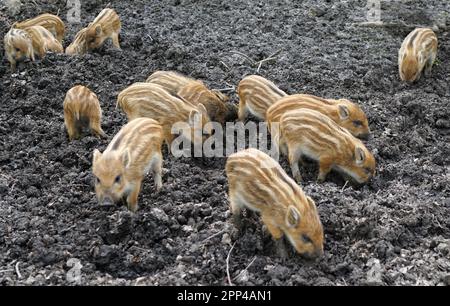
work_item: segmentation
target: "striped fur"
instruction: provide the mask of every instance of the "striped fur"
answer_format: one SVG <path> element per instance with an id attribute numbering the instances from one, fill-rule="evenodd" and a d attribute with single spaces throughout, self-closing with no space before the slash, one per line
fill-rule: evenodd
<path id="1" fill-rule="evenodd" d="M 87 52 L 86 41 L 86 34 L 87 28 L 83 28 L 76 34 L 73 41 L 66 49 L 65 53 L 69 55 L 81 55 L 86 53 Z"/>
<path id="2" fill-rule="evenodd" d="M 181 97 L 195 105 L 202 103 L 206 108 L 209 116 L 211 120 L 223 124 L 228 121 L 233 121 L 236 117 L 236 108 L 231 104 L 226 104 L 229 98 L 225 95 L 217 91 L 208 89 L 208 88 L 202 81 L 193 79 L 175 71 L 156 71 L 147 78 L 146 82 L 160 85 L 173 95 L 177 95 Z"/>
<path id="3" fill-rule="evenodd" d="M 290 110 L 305 108 L 318 111 L 329 117 L 339 125 L 347 130 L 356 137 L 366 139 L 369 135 L 370 131 L 367 118 L 365 114 L 359 106 L 345 99 L 334 100 L 317 97 L 312 95 L 302 94 L 295 94 L 282 98 L 268 109 L 266 116 L 270 129 L 270 122 L 279 122 L 281 115 Z"/>
<path id="4" fill-rule="evenodd" d="M 204 83 L 200 81 L 192 81 L 180 88 L 177 94 L 184 99 L 196 105 L 200 104 L 200 103 L 204 105 L 211 120 L 212 121 L 218 122 L 223 125 L 227 122 L 236 120 L 237 111 L 234 105 L 225 103 L 228 101 L 228 97 L 217 91 L 212 90 L 208 89 Z"/>
<path id="5" fill-rule="evenodd" d="M 438 40 L 436 35 L 430 28 L 416 28 L 406 37 L 401 46 L 398 59 L 399 63 L 399 73 L 402 81 L 412 82 L 420 79 L 421 74 L 424 69 L 425 75 L 429 75 L 437 55 Z"/>
<path id="6" fill-rule="evenodd" d="M 101 127 L 101 122 L 102 112 L 97 95 L 86 87 L 81 85 L 77 85 L 69 90 L 66 94 L 63 105 L 64 111 L 64 120 L 67 131 L 68 131 L 69 139 L 72 140 L 80 137 L 82 128 L 89 127 L 93 133 L 99 137 L 107 137 Z"/>
<path id="7" fill-rule="evenodd" d="M 101 47 L 106 39 L 111 38 L 113 45 L 120 50 L 119 35 L 121 28 L 121 23 L 120 19 L 118 15 L 114 10 L 109 8 L 104 8 L 100 13 L 94 20 L 91 24 L 88 25 L 86 32 L 86 50 L 92 50 Z"/>
<path id="8" fill-rule="evenodd" d="M 235 222 L 239 223 L 241 209 L 247 208 L 260 213 L 262 220 L 273 237 L 278 241 L 285 234 L 298 253 L 313 256 L 321 255 L 323 251 L 323 231 L 319 216 L 314 202 L 310 197 L 306 196 L 300 187 L 290 178 L 276 161 L 266 154 L 256 149 L 247 149 L 231 155 L 228 159 L 226 165 L 226 172 L 229 183 L 229 196 L 230 206 Z"/>
<path id="9" fill-rule="evenodd" d="M 5 55 L 10 63 L 11 70 L 15 71 L 17 63 L 26 59 L 30 59 L 33 61 L 35 60 L 34 51 L 31 37 L 26 31 L 18 29 L 11 28 L 6 34 L 4 38 L 4 43 Z"/>
<path id="10" fill-rule="evenodd" d="M 349 178 L 358 183 L 364 183 L 371 179 L 375 173 L 375 159 L 360 140 L 351 135 L 346 129 L 342 128 L 327 116 L 314 110 L 306 109 L 289 110 L 280 117 L 280 128 L 278 134 L 272 135 L 275 147 L 276 145 L 288 156 L 293 176 L 299 183 L 301 179 L 298 163 L 301 157 L 305 156 L 319 162 L 319 168 L 318 181 L 324 181 L 328 173 L 333 169 L 337 170 L 347 178 Z"/>
<path id="11" fill-rule="evenodd" d="M 146 83 L 152 83 L 157 84 L 161 86 L 173 95 L 177 95 L 181 88 L 196 80 L 174 71 L 156 71 L 146 79 Z"/>
<path id="12" fill-rule="evenodd" d="M 38 25 L 43 27 L 50 31 L 55 38 L 61 43 L 64 37 L 65 29 L 65 25 L 63 21 L 57 16 L 49 13 L 45 13 L 38 16 L 34 18 L 23 21 L 24 22 L 15 23 L 12 27 L 19 29 L 25 29 L 29 27 Z"/>
<path id="13" fill-rule="evenodd" d="M 195 139 L 202 136 L 202 131 L 196 133 L 194 127 L 194 120 L 196 115 L 201 115 L 201 119 L 200 128 L 210 121 L 206 110 L 203 104 L 195 105 L 187 101 L 176 95 L 172 95 L 162 87 L 156 84 L 148 83 L 135 83 L 124 90 L 118 95 L 117 106 L 121 108 L 126 114 L 129 120 L 140 117 L 147 117 L 157 120 L 163 126 L 164 134 L 164 139 L 169 146 L 174 138 L 174 136 L 171 132 L 172 127 L 175 123 L 182 122 L 189 122 L 192 127 L 190 133 L 183 134 L 191 141 L 201 141 L 204 139 Z"/>
<path id="14" fill-rule="evenodd" d="M 162 186 L 162 164 L 163 160 L 161 151 L 162 141 L 162 128 L 155 120 L 147 118 L 138 118 L 131 121 L 123 127 L 114 137 L 103 153 L 100 153 L 96 148 L 93 155 L 93 173 L 96 179 L 95 188 L 96 193 L 99 203 L 106 205 L 118 202 L 123 196 L 127 196 L 127 200 L 128 208 L 134 212 L 137 210 L 137 201 L 143 178 L 150 170 L 155 182 L 156 190 L 160 190 Z"/>
<path id="15" fill-rule="evenodd" d="M 242 79 L 239 84 L 237 89 L 239 98 L 239 111 L 238 116 L 240 121 L 244 121 L 249 112 L 253 115 L 262 120 L 265 120 L 266 112 L 268 108 L 281 98 L 288 95 L 280 89 L 272 82 L 260 76 L 255 75 L 251 75 Z"/>
<path id="16" fill-rule="evenodd" d="M 64 52 L 63 48 L 60 42 L 45 28 L 41 26 L 32 26 L 26 28 L 25 31 L 29 34 L 32 39 L 32 43 L 35 55 L 37 54 L 40 58 L 44 58 L 46 53 L 49 52 L 61 53 Z"/>

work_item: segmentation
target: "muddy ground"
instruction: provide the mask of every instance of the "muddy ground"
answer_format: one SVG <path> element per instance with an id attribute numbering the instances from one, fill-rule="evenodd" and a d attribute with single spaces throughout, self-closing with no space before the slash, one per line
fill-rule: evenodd
<path id="1" fill-rule="evenodd" d="M 120 14 L 123 26 L 121 36 L 122 51 L 113 50 L 110 43 L 95 53 L 75 57 L 51 53 L 42 61 L 21 64 L 17 73 L 11 74 L 6 59 L 2 58 L 0 71 L 0 285 L 83 284 L 227 285 L 226 259 L 232 244 L 236 243 L 230 256 L 229 267 L 232 283 L 242 285 L 360 285 L 369 284 L 402 285 L 406 284 L 439 285 L 450 283 L 450 89 L 449 2 L 438 0 L 381 2 L 381 19 L 388 25 L 380 27 L 361 26 L 367 15 L 366 1 L 295 0 L 277 1 L 196 1 L 182 0 L 162 1 L 98 1 L 82 1 L 81 24 L 69 24 L 64 46 L 68 45 L 76 32 L 94 18 L 108 2 Z M 96 202 L 91 171 L 92 152 L 96 148 L 102 149 L 126 121 L 124 114 L 114 109 L 117 94 L 131 83 L 143 80 L 155 70 L 176 70 L 205 81 L 212 88 L 220 89 L 236 85 L 243 76 L 256 73 L 257 67 L 230 51 L 240 51 L 258 62 L 279 50 L 278 59 L 262 64 L 259 74 L 272 80 L 288 93 L 306 92 L 326 97 L 344 97 L 361 104 L 368 116 L 373 137 L 366 143 L 377 159 L 377 175 L 371 183 L 361 188 L 351 187 L 334 174 L 323 184 L 315 183 L 316 167 L 313 163 L 304 168 L 304 190 L 316 201 L 325 231 L 325 256 L 314 263 L 295 255 L 286 260 L 279 258 L 270 237 L 266 234 L 257 215 L 247 218 L 248 225 L 240 236 L 235 235 L 228 210 L 225 159 L 175 158 L 165 152 L 163 190 L 155 194 L 152 178 L 146 179 L 139 198 L 140 208 L 136 214 L 129 213 L 125 207 L 102 208 Z M 69 143 L 63 127 L 62 104 L 66 91 L 76 84 L 87 85 L 99 95 L 104 114 L 103 127 L 109 137 L 103 141 L 90 136 Z M 431 75 L 410 86 L 399 82 L 397 63 L 398 47 L 413 26 L 434 26 L 440 41 L 438 61 Z M 58 13 L 67 22 L 65 1 L 37 1 L 24 1 L 19 14 L 10 14 L 3 4 L 0 10 L 0 37 L 4 36 L 10 23 L 44 12 Z M 236 93 L 230 92 L 232 102 L 237 103 Z M 282 166 L 289 171 L 286 161 L 281 159 Z"/>

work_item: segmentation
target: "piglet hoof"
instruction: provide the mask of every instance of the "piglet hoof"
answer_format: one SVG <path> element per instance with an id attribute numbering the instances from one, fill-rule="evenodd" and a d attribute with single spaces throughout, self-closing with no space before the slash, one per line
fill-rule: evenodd
<path id="1" fill-rule="evenodd" d="M 131 213 L 136 213 L 138 206 L 137 208 L 137 204 L 132 204 L 128 203 L 127 205 L 128 209 Z"/>
<path id="2" fill-rule="evenodd" d="M 232 221 L 237 231 L 240 232 L 242 231 L 243 227 L 242 219 L 240 215 L 236 215 L 236 214 L 232 216 Z"/>
<path id="3" fill-rule="evenodd" d="M 156 183 L 155 189 L 155 193 L 158 194 L 161 192 L 162 188 L 162 183 Z"/>

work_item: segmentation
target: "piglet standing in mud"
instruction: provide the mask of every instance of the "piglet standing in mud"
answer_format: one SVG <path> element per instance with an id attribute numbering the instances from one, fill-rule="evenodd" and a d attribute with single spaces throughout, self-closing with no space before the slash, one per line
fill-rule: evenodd
<path id="1" fill-rule="evenodd" d="M 337 171 L 346 178 L 359 184 L 367 183 L 375 174 L 375 158 L 360 140 L 354 137 L 350 132 L 336 124 L 334 121 L 327 116 L 317 111 L 309 109 L 298 109 L 288 111 L 280 117 L 279 127 L 279 131 L 272 135 L 273 144 L 280 149 L 288 158 L 292 171 L 292 175 L 299 184 L 302 180 L 298 164 L 303 157 L 307 157 L 319 163 L 319 173 L 316 180 L 323 182 L 330 171 L 333 169 Z"/>
<path id="2" fill-rule="evenodd" d="M 263 221 L 271 235 L 277 242 L 281 255 L 285 258 L 286 254 L 282 240 L 284 234 L 297 252 L 308 257 L 320 257 L 323 253 L 323 247 L 324 237 L 322 225 L 314 202 L 310 197 L 305 195 L 302 189 L 290 178 L 276 161 L 266 154 L 256 149 L 248 149 L 230 155 L 226 164 L 226 172 L 229 183 L 229 198 L 231 210 L 235 224 L 240 228 L 241 222 L 240 212 L 244 207 L 260 213 Z"/>
<path id="3" fill-rule="evenodd" d="M 137 201 L 140 191 L 143 178 L 150 171 L 152 174 L 155 182 L 156 190 L 160 190 L 162 186 L 162 164 L 163 160 L 161 149 L 163 138 L 163 129 L 155 120 L 148 118 L 138 118 L 131 121 L 123 127 L 114 137 L 103 153 L 95 149 L 93 156 L 93 172 L 95 179 L 95 189 L 98 201 L 103 205 L 111 205 L 122 199 L 122 197 L 127 196 L 127 203 L 129 210 L 135 212 L 138 207 Z"/>
<path id="4" fill-rule="evenodd" d="M 438 40 L 436 34 L 430 28 L 417 28 L 408 35 L 403 42 L 399 51 L 398 60 L 400 77 L 402 81 L 413 82 L 419 80 L 422 72 L 424 69 L 425 74 L 429 75 L 437 55 Z"/>
<path id="5" fill-rule="evenodd" d="M 35 58 L 32 39 L 30 35 L 26 31 L 18 29 L 11 28 L 7 33 L 4 38 L 4 43 L 5 55 L 8 60 L 10 64 L 11 71 L 15 71 L 17 63 L 28 59 L 34 62 Z"/>
<path id="6" fill-rule="evenodd" d="M 119 35 L 121 28 L 121 23 L 120 19 L 118 15 L 114 10 L 109 8 L 104 8 L 100 13 L 87 27 L 85 41 L 86 39 L 86 49 L 91 50 L 96 49 L 102 46 L 106 39 L 111 38 L 114 46 L 120 50 Z"/>
<path id="7" fill-rule="evenodd" d="M 107 137 L 101 127 L 101 122 L 102 112 L 97 95 L 88 88 L 81 85 L 77 85 L 69 90 L 66 95 L 63 105 L 64 111 L 64 121 L 69 137 L 69 141 L 80 137 L 83 128 L 89 127 L 94 134 L 100 137 Z"/>
<path id="8" fill-rule="evenodd" d="M 116 107 L 122 109 L 130 120 L 141 117 L 151 118 L 158 121 L 163 127 L 164 133 L 164 139 L 169 148 L 176 137 L 172 132 L 172 129 L 175 124 L 182 122 L 188 123 L 189 129 L 183 130 L 182 135 L 192 143 L 203 143 L 206 136 L 204 134 L 211 135 L 211 129 L 206 129 L 206 125 L 210 120 L 205 107 L 202 103 L 197 105 L 172 94 L 161 86 L 156 84 L 139 82 L 131 85 L 119 93 Z"/>

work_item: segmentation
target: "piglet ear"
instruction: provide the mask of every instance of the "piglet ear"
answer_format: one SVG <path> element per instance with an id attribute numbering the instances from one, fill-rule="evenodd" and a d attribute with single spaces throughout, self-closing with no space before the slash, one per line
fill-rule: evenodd
<path id="1" fill-rule="evenodd" d="M 95 27 L 95 31 L 97 35 L 100 35 L 102 33 L 102 29 L 100 25 L 98 25 Z"/>
<path id="2" fill-rule="evenodd" d="M 317 209 L 315 203 L 311 197 L 307 196 L 306 196 L 309 206 L 312 210 L 316 211 Z"/>
<path id="3" fill-rule="evenodd" d="M 222 100 L 221 101 L 225 103 L 226 102 L 229 100 L 228 96 L 227 96 L 219 91 L 217 90 L 212 90 L 212 91 L 218 99 Z"/>
<path id="4" fill-rule="evenodd" d="M 200 103 L 197 107 L 200 112 L 204 115 L 207 115 L 207 111 L 205 106 L 203 105 L 205 104 Z"/>
<path id="5" fill-rule="evenodd" d="M 363 149 L 359 147 L 356 147 L 355 152 L 355 158 L 356 164 L 358 164 L 359 165 L 364 163 L 365 159 L 366 158 L 365 153 Z"/>
<path id="6" fill-rule="evenodd" d="M 347 107 L 348 106 L 343 105 L 339 105 L 339 115 L 342 120 L 347 119 L 349 116 L 349 111 Z"/>
<path id="7" fill-rule="evenodd" d="M 294 227 L 295 227 L 299 224 L 300 220 L 300 214 L 297 208 L 291 205 L 291 206 L 288 207 L 285 219 L 286 225 L 291 228 Z"/>
<path id="8" fill-rule="evenodd" d="M 195 123 L 200 121 L 201 113 L 199 111 L 195 110 L 191 110 L 190 114 L 189 115 L 189 123 L 192 127 Z"/>
<path id="9" fill-rule="evenodd" d="M 131 161 L 131 157 L 130 153 L 128 149 L 124 149 L 126 150 L 122 153 L 122 159 L 123 165 L 126 169 L 128 167 Z"/>
<path id="10" fill-rule="evenodd" d="M 99 160 L 98 159 L 102 156 L 102 153 L 97 149 L 95 149 L 93 153 L 93 163 L 97 163 L 95 162 Z"/>
<path id="11" fill-rule="evenodd" d="M 36 61 L 35 60 L 34 50 L 32 46 L 30 49 L 30 58 L 32 61 Z"/>

